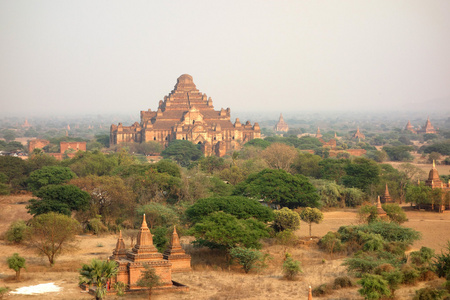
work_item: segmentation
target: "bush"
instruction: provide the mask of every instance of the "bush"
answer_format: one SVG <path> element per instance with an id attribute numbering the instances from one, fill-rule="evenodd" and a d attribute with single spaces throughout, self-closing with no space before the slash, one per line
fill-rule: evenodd
<path id="1" fill-rule="evenodd" d="M 448 295 L 447 291 L 443 290 L 434 289 L 430 287 L 428 287 L 417 290 L 413 299 L 414 300 L 429 300 L 427 299 L 433 300 L 437 300 L 444 299 L 444 297 L 448 296 Z"/>
<path id="2" fill-rule="evenodd" d="M 420 276 L 420 272 L 414 268 L 408 265 L 404 265 L 401 270 L 403 275 L 403 283 L 406 284 L 411 285 L 415 285 L 418 281 Z"/>
<path id="3" fill-rule="evenodd" d="M 168 228 L 163 226 L 159 226 L 154 228 L 153 229 L 152 227 L 151 232 L 153 236 L 153 243 L 158 250 L 159 252 L 163 253 L 169 243 L 168 230 Z"/>
<path id="4" fill-rule="evenodd" d="M 334 232 L 330 231 L 319 241 L 319 247 L 329 252 L 331 254 L 330 255 L 336 252 L 339 252 L 343 250 L 343 246 L 340 238 L 341 236 L 338 232 Z"/>
<path id="5" fill-rule="evenodd" d="M 398 224 L 401 224 L 407 221 L 409 221 L 408 220 L 405 213 L 401 207 L 398 204 L 394 203 L 387 203 L 382 205 L 382 207 L 385 211 L 391 222 L 394 222 Z"/>
<path id="6" fill-rule="evenodd" d="M 343 277 L 339 277 L 335 278 L 334 282 L 333 289 L 339 289 L 344 288 L 356 286 L 352 279 L 348 276 L 341 276 Z"/>
<path id="7" fill-rule="evenodd" d="M 16 274 L 15 279 L 18 280 L 20 279 L 20 272 L 22 268 L 26 268 L 25 262 L 25 258 L 21 257 L 20 257 L 18 253 L 14 253 L 13 256 L 7 258 L 8 267 L 16 272 Z"/>
<path id="8" fill-rule="evenodd" d="M 19 221 L 14 221 L 10 226 L 5 235 L 7 241 L 11 242 L 12 243 L 20 243 L 25 239 L 27 232 L 27 228 L 26 223 L 22 220 L 17 220 Z"/>
<path id="9" fill-rule="evenodd" d="M 381 274 L 383 277 L 388 283 L 389 287 L 393 293 L 396 289 L 398 289 L 400 285 L 403 281 L 404 280 L 403 275 L 403 274 L 400 270 L 396 270 L 394 271 L 382 272 Z"/>
<path id="10" fill-rule="evenodd" d="M 439 277 L 443 277 L 449 279 L 450 269 L 450 241 L 447 242 L 446 252 L 442 251 L 440 255 L 436 255 L 435 258 L 433 265 L 435 269 L 436 273 Z"/>
<path id="11" fill-rule="evenodd" d="M 94 218 L 89 220 L 89 225 L 90 231 L 91 229 L 93 233 L 98 236 L 101 232 L 106 232 L 107 230 L 107 228 L 100 219 L 101 218 Z"/>
<path id="12" fill-rule="evenodd" d="M 357 291 L 367 299 L 379 299 L 386 296 L 390 296 L 391 294 L 388 283 L 383 277 L 379 275 L 365 274 L 362 279 L 357 282 L 359 284 L 363 287 Z"/>
<path id="13" fill-rule="evenodd" d="M 433 249 L 426 247 L 420 247 L 422 248 L 418 251 L 411 252 L 410 255 L 411 263 L 416 264 L 414 265 L 420 266 L 424 265 L 427 266 L 431 263 L 432 259 L 434 256 L 434 249 Z"/>
<path id="14" fill-rule="evenodd" d="M 284 245 L 288 245 L 292 246 L 296 245 L 298 241 L 298 237 L 290 230 L 283 230 L 285 231 L 278 232 L 276 233 L 275 238 L 277 244 Z"/>
<path id="15" fill-rule="evenodd" d="M 312 294 L 314 297 L 318 297 L 325 296 L 331 293 L 332 293 L 332 288 L 327 284 L 322 284 L 316 287 L 312 290 Z"/>
<path id="16" fill-rule="evenodd" d="M 282 267 L 285 278 L 289 280 L 293 280 L 302 272 L 301 267 L 301 262 L 296 260 L 292 259 L 292 257 L 287 257 L 284 262 Z"/>
<path id="17" fill-rule="evenodd" d="M 263 261 L 263 254 L 259 251 L 255 249 L 251 249 L 242 247 L 235 247 L 237 248 L 232 248 L 230 251 L 230 255 L 232 259 L 236 260 L 243 268 L 245 272 L 246 273 L 247 273 L 252 269 L 257 267 L 260 266 Z"/>
<path id="18" fill-rule="evenodd" d="M 275 214 L 275 219 L 273 223 L 273 227 L 278 231 L 289 230 L 296 230 L 300 228 L 300 218 L 299 214 L 286 207 L 285 207 L 280 210 L 274 212 Z"/>
<path id="19" fill-rule="evenodd" d="M 0 287 L 0 299 L 3 299 L 3 297 L 9 290 L 9 288 L 7 287 Z"/>
<path id="20" fill-rule="evenodd" d="M 358 211 L 358 215 L 361 222 L 367 223 L 371 223 L 379 220 L 378 217 L 377 207 L 373 205 L 369 204 L 365 204 L 360 207 Z"/>

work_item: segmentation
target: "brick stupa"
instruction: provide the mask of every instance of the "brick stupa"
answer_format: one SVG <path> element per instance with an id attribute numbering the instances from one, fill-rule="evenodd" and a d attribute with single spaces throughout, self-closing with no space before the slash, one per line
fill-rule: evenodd
<path id="1" fill-rule="evenodd" d="M 191 270 L 191 264 L 190 266 L 191 259 L 190 255 L 186 254 L 180 244 L 179 238 L 175 227 L 174 225 L 174 229 L 171 241 L 166 251 L 164 253 L 162 257 L 172 263 L 172 272 L 175 273 L 189 271 Z"/>
<path id="2" fill-rule="evenodd" d="M 359 127 L 358 127 L 356 132 L 355 133 L 352 137 L 354 139 L 365 139 L 365 135 L 360 132 Z"/>
<path id="3" fill-rule="evenodd" d="M 385 211 L 382 207 L 380 199 L 380 196 L 378 196 L 377 201 L 377 211 L 378 217 L 383 218 L 385 218 L 387 215 Z"/>
<path id="4" fill-rule="evenodd" d="M 318 126 L 317 131 L 315 137 L 319 139 L 323 136 L 320 131 L 320 129 Z"/>
<path id="5" fill-rule="evenodd" d="M 389 192 L 387 183 L 386 182 L 385 192 L 381 199 L 382 203 L 391 203 L 393 202 Z"/>
<path id="6" fill-rule="evenodd" d="M 126 251 L 121 232 L 120 233 L 116 246 L 110 259 L 116 261 L 119 266 L 118 274 L 111 281 L 112 284 L 119 281 L 129 286 L 128 291 L 139 290 L 143 288 L 136 285 L 143 271 L 145 271 L 145 264 L 155 269 L 155 273 L 159 276 L 162 285 L 158 287 L 158 290 L 187 291 L 187 287 L 172 281 L 172 270 L 173 266 L 170 260 L 164 259 L 162 254 L 158 252 L 157 248 L 153 245 L 153 237 L 147 225 L 144 213 L 142 225 L 137 236 L 137 243 L 130 251 Z M 178 247 L 181 248 L 178 238 L 178 236 L 172 238 L 172 243 L 176 244 L 175 248 L 179 251 Z M 190 256 L 186 256 L 183 261 L 183 266 L 190 266 Z M 172 260 L 177 262 L 176 258 Z"/>

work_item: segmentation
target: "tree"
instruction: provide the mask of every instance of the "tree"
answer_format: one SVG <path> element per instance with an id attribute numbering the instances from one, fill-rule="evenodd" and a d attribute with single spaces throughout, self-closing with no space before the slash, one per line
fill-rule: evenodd
<path id="1" fill-rule="evenodd" d="M 345 186 L 350 187 L 355 187 L 360 189 L 364 191 L 367 191 L 370 185 L 378 182 L 380 173 L 380 166 L 375 162 L 371 160 L 364 158 L 355 158 L 354 160 L 346 165 L 345 168 L 346 175 L 342 177 L 343 182 Z"/>
<path id="2" fill-rule="evenodd" d="M 316 190 L 306 177 L 302 175 L 292 175 L 283 170 L 276 170 L 266 169 L 256 174 L 251 174 L 246 181 L 237 185 L 233 194 L 236 195 L 241 195 L 257 199 L 262 199 L 267 203 L 272 204 L 277 204 L 283 207 L 295 208 L 300 206 L 303 207 L 318 207 L 320 197 Z"/>
<path id="3" fill-rule="evenodd" d="M 441 254 L 440 255 L 436 255 L 433 264 L 436 273 L 440 278 L 443 277 L 447 279 L 449 278 L 450 274 L 450 241 L 447 241 L 447 245 L 445 249 L 445 252 L 441 250 Z"/>
<path id="4" fill-rule="evenodd" d="M 319 210 L 320 209 L 307 207 L 301 211 L 300 214 L 300 218 L 305 222 L 309 224 L 309 235 L 312 236 L 311 233 L 311 229 L 312 223 L 314 223 L 318 224 L 323 220 L 324 216 L 322 212 Z"/>
<path id="5" fill-rule="evenodd" d="M 388 282 L 380 275 L 364 274 L 361 280 L 360 279 L 357 283 L 363 287 L 357 291 L 368 300 L 376 300 L 386 296 L 390 296 L 392 291 L 390 291 Z"/>
<path id="6" fill-rule="evenodd" d="M 191 142 L 186 140 L 173 140 L 166 149 L 161 152 L 161 155 L 165 158 L 172 158 L 183 167 L 187 167 L 193 161 L 198 160 L 204 156 L 200 149 L 195 145 Z"/>
<path id="7" fill-rule="evenodd" d="M 116 168 L 119 164 L 120 155 L 105 155 L 97 150 L 92 152 L 78 152 L 75 157 L 69 160 L 63 161 L 63 165 L 70 167 L 72 171 L 80 177 L 84 177 L 90 175 L 98 175 L 96 176 L 110 175 L 114 168 Z"/>
<path id="8" fill-rule="evenodd" d="M 349 163 L 349 159 L 341 159 L 327 158 L 329 159 L 324 159 L 319 162 L 319 166 L 320 178 L 332 181 L 334 181 L 339 184 L 343 183 L 342 182 L 342 177 L 346 175 L 345 166 Z"/>
<path id="9" fill-rule="evenodd" d="M 388 155 L 391 161 L 411 161 L 413 157 L 412 157 L 410 153 L 413 149 L 413 147 L 411 146 L 404 145 L 401 145 L 397 146 L 384 146 L 383 149 Z"/>
<path id="10" fill-rule="evenodd" d="M 117 262 L 113 261 L 102 261 L 93 259 L 90 265 L 86 264 L 83 264 L 79 272 L 80 274 L 80 280 L 88 284 L 92 284 L 96 287 L 95 291 L 95 295 L 96 299 L 102 299 L 106 296 L 107 288 L 107 281 L 118 273 L 118 267 Z"/>
<path id="11" fill-rule="evenodd" d="M 291 166 L 298 155 L 298 151 L 294 147 L 279 143 L 273 143 L 268 147 L 261 152 L 261 155 L 270 167 L 274 169 L 282 169 L 288 172 L 292 171 L 291 170 Z"/>
<path id="12" fill-rule="evenodd" d="M 18 253 L 14 253 L 13 256 L 7 258 L 8 267 L 16 272 L 15 279 L 17 282 L 20 278 L 20 273 L 22 268 L 26 268 L 25 262 L 26 262 L 25 258 L 21 257 L 20 257 Z"/>
<path id="13" fill-rule="evenodd" d="M 273 227 L 278 231 L 290 230 L 294 231 L 300 228 L 300 219 L 299 214 L 295 212 L 286 207 L 285 207 L 280 210 L 277 210 L 273 213 L 275 214 L 275 218 L 273 223 Z"/>
<path id="14" fill-rule="evenodd" d="M 34 192 L 38 191 L 41 187 L 46 186 L 52 184 L 60 184 L 65 183 L 72 179 L 76 177 L 76 174 L 71 171 L 69 167 L 51 166 L 45 166 L 40 169 L 31 172 L 29 177 L 27 181 L 29 189 Z"/>
<path id="15" fill-rule="evenodd" d="M 7 143 L 8 143 L 15 140 L 16 137 L 13 131 L 8 129 L 3 131 L 3 137 Z"/>
<path id="16" fill-rule="evenodd" d="M 369 204 L 364 204 L 366 205 L 362 205 L 358 210 L 358 215 L 361 222 L 365 222 L 370 223 L 374 222 L 378 220 L 378 214 L 377 207 L 373 205 Z"/>
<path id="17" fill-rule="evenodd" d="M 310 177 L 316 177 L 316 178 L 320 177 L 320 171 L 319 162 L 321 161 L 321 157 L 320 156 L 308 153 L 299 153 L 296 157 L 292 165 L 292 168 L 295 173 Z"/>
<path id="18" fill-rule="evenodd" d="M 151 202 L 151 203 L 137 207 L 136 211 L 139 217 L 138 219 L 142 221 L 142 215 L 144 214 L 146 215 L 146 219 L 149 224 L 151 229 L 158 226 L 171 226 L 179 223 L 179 218 L 175 211 L 170 207 L 159 203 Z"/>
<path id="19" fill-rule="evenodd" d="M 258 267 L 258 263 L 262 263 L 263 256 L 261 252 L 255 249 L 251 249 L 242 247 L 235 247 L 230 250 L 230 254 L 231 258 L 235 260 L 241 265 L 245 272 L 246 273 L 247 273 L 254 268 Z"/>
<path id="20" fill-rule="evenodd" d="M 152 292 L 153 288 L 162 284 L 160 277 L 156 274 L 155 269 L 148 265 L 149 264 L 144 264 L 145 271 L 141 272 L 141 276 L 137 283 L 138 286 L 147 287 L 149 290 L 149 299 L 151 299 Z"/>
<path id="21" fill-rule="evenodd" d="M 57 256 L 63 252 L 63 250 L 73 247 L 72 243 L 80 229 L 79 223 L 75 220 L 67 216 L 58 213 L 50 212 L 51 213 L 42 214 L 37 216 L 32 219 L 30 227 L 30 237 L 28 241 L 30 246 L 35 249 L 37 253 L 47 257 L 51 266 L 53 265 Z"/>
<path id="22" fill-rule="evenodd" d="M 50 212 L 56 212 L 70 216 L 73 211 L 82 211 L 87 209 L 89 204 L 89 194 L 74 185 L 48 185 L 38 190 L 38 191 L 34 194 L 42 200 L 31 199 L 29 205 L 27 205 L 28 212 L 33 215 L 38 215 Z"/>
<path id="23" fill-rule="evenodd" d="M 229 196 L 227 197 L 215 197 L 200 199 L 187 209 L 185 213 L 190 222 L 194 224 L 213 212 L 222 211 L 232 215 L 240 219 L 256 218 L 258 221 L 267 222 L 274 220 L 274 214 L 271 208 L 262 205 L 255 200 L 240 196 Z"/>
<path id="24" fill-rule="evenodd" d="M 226 249 L 227 250 L 238 246 L 257 249 L 261 248 L 260 239 L 269 236 L 267 226 L 258 220 L 252 219 L 243 220 L 229 214 L 222 212 L 213 212 L 192 227 L 190 233 L 196 238 L 195 245 L 202 246 L 206 246 L 210 248 Z"/>
<path id="25" fill-rule="evenodd" d="M 158 142 L 154 141 L 147 141 L 149 142 L 144 142 L 139 144 L 137 148 L 137 152 L 145 155 L 160 154 L 163 149 L 162 145 Z"/>
<path id="26" fill-rule="evenodd" d="M 125 183 L 123 179 L 117 176 L 88 176 L 81 178 L 73 179 L 69 182 L 88 193 L 88 202 L 89 210 L 87 210 L 85 214 L 77 213 L 77 219 L 84 222 L 101 214 L 103 220 L 107 225 L 113 223 L 119 224 L 127 218 L 134 216 L 135 202 L 135 195 L 129 186 Z"/>

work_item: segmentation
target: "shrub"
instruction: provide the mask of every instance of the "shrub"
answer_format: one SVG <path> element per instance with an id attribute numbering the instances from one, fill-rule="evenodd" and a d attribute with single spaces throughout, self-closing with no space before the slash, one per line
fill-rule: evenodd
<path id="1" fill-rule="evenodd" d="M 95 235 L 98 235 L 102 232 L 106 232 L 107 230 L 107 228 L 100 219 L 101 218 L 94 218 L 89 220 L 89 227 Z"/>
<path id="2" fill-rule="evenodd" d="M 309 234 L 311 237 L 311 227 L 312 223 L 314 223 L 318 224 L 323 220 L 324 216 L 322 212 L 319 209 L 315 208 L 306 207 L 299 214 L 301 219 L 305 222 L 309 224 Z"/>
<path id="3" fill-rule="evenodd" d="M 327 284 L 322 284 L 316 287 L 312 290 L 312 294 L 314 297 L 318 297 L 325 296 L 331 293 L 332 293 L 332 288 Z"/>
<path id="4" fill-rule="evenodd" d="M 427 266 L 431 263 L 432 259 L 434 256 L 434 249 L 433 249 L 426 247 L 421 247 L 420 251 L 415 251 L 410 253 L 410 258 L 412 263 L 418 266 L 423 266 L 421 265 Z"/>
<path id="5" fill-rule="evenodd" d="M 118 281 L 113 286 L 114 290 L 115 290 L 117 295 L 119 296 L 123 296 L 125 295 L 125 291 L 127 287 L 127 286 L 124 282 Z"/>
<path id="6" fill-rule="evenodd" d="M 258 262 L 259 264 L 262 260 L 263 256 L 261 252 L 255 249 L 251 249 L 242 247 L 235 247 L 237 248 L 232 248 L 230 251 L 230 255 L 232 259 L 236 260 L 243 268 L 245 272 L 246 273 L 247 273 L 252 269 L 258 267 Z"/>
<path id="7" fill-rule="evenodd" d="M 299 214 L 290 209 L 286 207 L 285 207 L 280 210 L 274 212 L 275 214 L 275 219 L 273 223 L 274 228 L 278 231 L 282 231 L 287 229 L 292 230 L 296 230 L 300 228 L 300 218 Z"/>
<path id="8" fill-rule="evenodd" d="M 382 207 L 385 211 L 391 222 L 394 222 L 398 224 L 401 224 L 407 221 L 409 221 L 408 220 L 405 213 L 401 207 L 398 204 L 394 203 L 387 203 L 382 205 Z"/>
<path id="9" fill-rule="evenodd" d="M 348 276 L 341 276 L 343 277 L 339 277 L 335 278 L 334 282 L 333 289 L 337 289 L 351 287 L 355 286 L 355 284 L 352 279 Z"/>
<path id="10" fill-rule="evenodd" d="M 440 255 L 436 255 L 435 258 L 433 265 L 436 271 L 436 274 L 440 277 L 444 277 L 448 279 L 449 278 L 450 270 L 450 241 L 447 242 L 446 252 L 442 251 Z"/>
<path id="11" fill-rule="evenodd" d="M 7 287 L 0 287 L 0 299 L 3 299 L 3 297 L 9 290 L 9 288 Z"/>
<path id="12" fill-rule="evenodd" d="M 428 287 L 417 290 L 413 299 L 414 300 L 424 300 L 428 299 L 437 300 L 444 299 L 444 297 L 448 296 L 448 295 L 447 291 L 443 290 L 434 289 L 430 287 Z"/>
<path id="13" fill-rule="evenodd" d="M 365 204 L 360 207 L 358 211 L 358 215 L 361 222 L 367 223 L 371 223 L 376 221 L 378 220 L 378 216 L 377 207 L 373 205 L 369 204 Z"/>
<path id="14" fill-rule="evenodd" d="M 397 289 L 398 289 L 400 285 L 403 281 L 403 274 L 400 270 L 396 270 L 394 271 L 382 272 L 381 274 L 383 277 L 388 283 L 390 290 L 391 288 L 392 293 Z"/>
<path id="15" fill-rule="evenodd" d="M 379 275 L 365 274 L 362 279 L 357 282 L 359 284 L 363 287 L 357 291 L 367 299 L 379 299 L 386 296 L 390 296 L 391 294 L 388 283 L 383 277 Z"/>
<path id="16" fill-rule="evenodd" d="M 288 230 L 280 231 L 282 232 L 277 232 L 275 236 L 275 241 L 276 239 L 277 244 L 284 245 L 288 245 L 293 246 L 298 243 L 298 238 L 294 233 L 293 231 L 286 229 Z"/>
<path id="17" fill-rule="evenodd" d="M 19 221 L 14 221 L 10 226 L 5 235 L 7 241 L 14 243 L 20 243 L 25 239 L 27 232 L 27 227 L 24 221 L 22 220 L 17 220 Z"/>
<path id="18" fill-rule="evenodd" d="M 420 272 L 414 268 L 408 265 L 404 265 L 401 270 L 403 275 L 403 282 L 404 284 L 415 285 L 418 281 L 420 276 Z"/>
<path id="19" fill-rule="evenodd" d="M 335 232 L 329 231 L 319 242 L 319 247 L 329 252 L 330 254 L 331 255 L 336 252 L 342 251 L 343 247 L 343 246 L 340 239 L 341 235 L 337 232 Z"/>
<path id="20" fill-rule="evenodd" d="M 153 235 L 153 242 L 155 246 L 158 250 L 159 252 L 163 253 L 165 249 L 169 242 L 168 231 L 169 230 L 165 227 L 163 226 L 159 226 L 152 229 L 151 228 L 151 232 Z"/>
<path id="21" fill-rule="evenodd" d="M 287 257 L 284 262 L 282 267 L 285 278 L 289 280 L 293 280 L 302 272 L 301 267 L 301 262 L 296 260 L 292 259 L 292 257 Z"/>

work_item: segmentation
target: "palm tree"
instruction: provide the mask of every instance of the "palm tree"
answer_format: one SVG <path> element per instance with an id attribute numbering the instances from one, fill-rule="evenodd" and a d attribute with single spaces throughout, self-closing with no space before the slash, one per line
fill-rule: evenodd
<path id="1" fill-rule="evenodd" d="M 117 262 L 113 261 L 102 261 L 93 259 L 90 265 L 84 264 L 79 272 L 81 276 L 80 275 L 80 280 L 85 282 L 88 284 L 92 284 L 96 287 L 95 291 L 95 295 L 96 299 L 103 299 L 105 296 L 107 291 L 106 286 L 109 279 L 117 274 L 118 270 Z"/>

